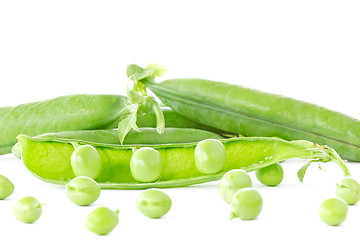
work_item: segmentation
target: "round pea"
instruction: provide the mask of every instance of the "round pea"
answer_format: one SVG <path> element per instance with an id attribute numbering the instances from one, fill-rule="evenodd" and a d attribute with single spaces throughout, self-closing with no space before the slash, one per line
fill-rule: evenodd
<path id="1" fill-rule="evenodd" d="M 236 192 L 240 189 L 245 188 L 252 187 L 252 181 L 250 177 L 245 171 L 238 169 L 234 170 L 232 170 L 226 173 L 222 178 L 219 184 L 219 193 L 221 198 L 228 203 L 231 203 L 233 197 Z"/>
<path id="2" fill-rule="evenodd" d="M 219 140 L 213 139 L 207 139 L 198 143 L 195 149 L 195 165 L 199 171 L 205 174 L 211 174 L 216 173 L 222 170 L 225 164 L 226 160 L 226 151 L 224 146 Z"/>
<path id="3" fill-rule="evenodd" d="M 280 164 L 276 163 L 266 167 L 256 170 L 256 176 L 259 181 L 263 184 L 267 186 L 276 186 L 280 184 L 282 182 L 284 175 L 282 166 Z"/>
<path id="4" fill-rule="evenodd" d="M 252 220 L 256 218 L 260 213 L 262 209 L 263 202 L 260 193 L 256 190 L 252 188 L 242 188 L 236 192 L 232 200 L 231 205 L 230 219 L 232 219 L 237 217 L 244 220 Z"/>
<path id="5" fill-rule="evenodd" d="M 336 184 L 336 196 L 344 200 L 347 204 L 352 205 L 356 203 L 360 200 L 360 184 L 355 180 L 349 177 L 342 179 L 339 183 Z"/>
<path id="6" fill-rule="evenodd" d="M 74 172 L 75 176 L 86 176 L 95 179 L 99 176 L 101 171 L 102 163 L 100 155 L 96 149 L 93 146 L 89 145 L 81 145 L 75 149 L 71 156 L 71 165 Z"/>
<path id="7" fill-rule="evenodd" d="M 130 163 L 130 168 L 133 178 L 140 182 L 153 182 L 159 179 L 163 170 L 164 164 L 158 151 L 152 148 L 148 147 L 144 147 L 135 151 L 131 158 Z"/>
<path id="8" fill-rule="evenodd" d="M 166 214 L 171 208 L 172 204 L 170 197 L 163 192 L 159 190 L 154 189 L 150 189 L 141 193 L 137 199 L 136 204 L 137 207 L 140 212 L 146 216 L 150 218 L 159 218 Z"/>
<path id="9" fill-rule="evenodd" d="M 12 182 L 9 179 L 2 175 L 0 175 L 0 200 L 4 199 L 10 196 L 14 191 L 14 186 Z"/>
<path id="10" fill-rule="evenodd" d="M 91 204 L 96 201 L 99 197 L 100 195 L 101 189 L 97 183 L 92 179 L 88 177 L 81 176 L 73 179 L 66 185 L 66 194 L 69 199 L 74 203 L 81 206 L 87 206 Z"/>
<path id="11" fill-rule="evenodd" d="M 337 198 L 329 198 L 322 202 L 319 209 L 319 214 L 321 219 L 327 224 L 332 226 L 336 226 L 341 224 L 346 218 L 347 217 L 348 207 L 346 203 L 346 202 L 341 199 Z"/>
<path id="12" fill-rule="evenodd" d="M 118 217 L 119 211 L 120 210 L 113 211 L 106 207 L 98 207 L 87 215 L 85 219 L 85 224 L 88 230 L 96 234 L 101 235 L 105 235 L 111 232 L 117 225 L 119 221 Z"/>
<path id="13" fill-rule="evenodd" d="M 36 199 L 33 197 L 29 196 L 21 199 L 17 201 L 14 207 L 13 212 L 15 218 L 25 223 L 32 223 L 36 221 L 41 216 L 42 210 L 42 204 Z"/>

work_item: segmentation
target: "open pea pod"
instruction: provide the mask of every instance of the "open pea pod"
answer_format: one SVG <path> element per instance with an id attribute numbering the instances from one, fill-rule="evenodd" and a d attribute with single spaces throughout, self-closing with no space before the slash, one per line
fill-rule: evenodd
<path id="1" fill-rule="evenodd" d="M 226 149 L 227 159 L 223 171 L 219 173 L 206 175 L 198 171 L 195 165 L 194 153 L 197 142 L 187 143 L 159 144 L 128 145 L 97 143 L 92 143 L 102 158 L 102 170 L 100 175 L 96 180 L 103 189 L 136 189 L 180 187 L 195 184 L 203 183 L 220 179 L 226 172 L 232 169 L 242 169 L 246 171 L 251 171 L 292 158 L 299 158 L 325 162 L 334 161 L 342 168 L 346 176 L 351 174 L 336 152 L 332 149 L 305 141 L 287 141 L 277 138 L 254 137 L 248 138 L 238 138 L 220 139 Z M 70 162 L 71 155 L 74 150 L 73 142 L 83 144 L 87 142 L 70 139 L 48 139 L 32 137 L 20 134 L 17 138 L 22 147 L 22 158 L 25 165 L 35 176 L 46 182 L 57 184 L 65 184 L 75 177 Z M 130 159 L 135 149 L 144 146 L 152 147 L 158 151 L 166 164 L 159 180 L 151 183 L 140 183 L 133 178 L 130 171 Z M 298 172 L 301 181 L 308 164 Z"/>

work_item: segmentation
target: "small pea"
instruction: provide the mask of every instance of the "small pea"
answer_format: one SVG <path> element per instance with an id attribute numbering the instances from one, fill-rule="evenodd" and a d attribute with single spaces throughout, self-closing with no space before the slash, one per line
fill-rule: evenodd
<path id="1" fill-rule="evenodd" d="M 360 184 L 355 180 L 349 177 L 342 179 L 339 183 L 336 184 L 336 191 L 335 189 L 336 196 L 344 200 L 347 204 L 352 205 L 356 203 L 360 200 Z"/>
<path id="2" fill-rule="evenodd" d="M 152 148 L 148 147 L 142 147 L 134 152 L 131 158 L 130 163 L 130 168 L 133 178 L 140 182 L 153 182 L 159 179 L 163 170 L 164 166 L 163 160 L 161 158 L 160 153 L 156 150 Z"/>
<path id="3" fill-rule="evenodd" d="M 71 156 L 71 165 L 75 176 L 86 176 L 95 179 L 100 175 L 102 164 L 101 157 L 97 150 L 92 146 L 90 145 L 81 145 L 75 149 Z"/>
<path id="4" fill-rule="evenodd" d="M 239 169 L 235 169 L 228 172 L 223 176 L 219 184 L 219 191 L 220 197 L 226 202 L 230 204 L 234 195 L 239 189 L 243 188 L 252 187 L 252 181 L 249 175 L 244 171 Z"/>
<path id="5" fill-rule="evenodd" d="M 327 224 L 332 226 L 336 226 L 341 224 L 346 218 L 347 217 L 348 207 L 346 203 L 346 202 L 341 199 L 337 198 L 329 198 L 322 202 L 319 209 L 319 214 L 321 219 Z"/>
<path id="6" fill-rule="evenodd" d="M 172 202 L 169 196 L 163 192 L 159 190 L 155 189 L 150 189 L 141 193 L 137 199 L 136 204 L 139 211 L 146 216 L 150 218 L 159 218 L 166 214 L 171 208 L 172 204 Z"/>
<path id="7" fill-rule="evenodd" d="M 97 183 L 92 179 L 88 177 L 82 176 L 72 179 L 66 186 L 66 194 L 69 199 L 74 203 L 81 206 L 87 206 L 91 204 L 96 201 L 99 197 L 100 195 L 101 189 Z"/>
<path id="8" fill-rule="evenodd" d="M 0 200 L 4 199 L 10 196 L 14 191 L 14 186 L 12 182 L 9 179 L 2 175 L 0 175 Z"/>
<path id="9" fill-rule="evenodd" d="M 27 197 L 21 198 L 21 199 L 17 201 L 14 207 L 13 212 L 15 218 L 25 223 L 32 223 L 36 221 L 36 220 L 40 218 L 42 211 L 42 205 L 36 198 L 29 196 Z"/>
<path id="10" fill-rule="evenodd" d="M 195 165 L 199 171 L 205 174 L 212 174 L 221 171 L 224 167 L 226 160 L 226 151 L 224 146 L 219 140 L 213 139 L 207 139 L 198 143 L 195 149 Z"/>
<path id="11" fill-rule="evenodd" d="M 119 212 L 120 212 L 118 208 L 115 212 L 106 207 L 98 207 L 87 215 L 85 219 L 85 225 L 89 231 L 99 235 L 105 235 L 111 232 L 117 225 L 119 221 L 118 216 Z"/>
<path id="12" fill-rule="evenodd" d="M 266 167 L 256 170 L 256 176 L 259 181 L 263 184 L 267 186 L 276 186 L 280 184 L 282 182 L 284 175 L 282 166 L 280 164 L 276 163 Z"/>
<path id="13" fill-rule="evenodd" d="M 256 190 L 252 188 L 242 188 L 236 192 L 232 200 L 231 205 L 230 219 L 236 218 L 237 217 L 244 220 L 252 220 L 256 218 L 260 213 L 262 209 L 263 202 L 260 193 Z"/>

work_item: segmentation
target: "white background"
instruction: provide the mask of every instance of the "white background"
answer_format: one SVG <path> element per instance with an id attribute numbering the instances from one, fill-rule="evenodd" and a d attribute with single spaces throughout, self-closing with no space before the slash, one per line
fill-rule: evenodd
<path id="1" fill-rule="evenodd" d="M 5 1 L 0 1 L 0 106 L 6 106 L 71 94 L 86 93 L 100 93 L 125 94 L 126 72 L 126 64 L 135 63 L 145 67 L 149 62 L 160 63 L 170 70 L 164 78 L 181 77 L 197 77 L 229 82 L 269 92 L 277 93 L 307 101 L 360 118 L 358 84 L 360 77 L 360 1 L 309 0 L 223 1 L 63 1 Z M 135 209 L 135 201 L 140 191 L 103 191 L 99 200 L 91 207 L 77 207 L 66 199 L 63 188 L 42 182 L 31 175 L 19 161 L 11 155 L 0 156 L 0 173 L 11 179 L 15 185 L 15 193 L 6 200 L 0 201 L 1 239 L 14 239 L 19 236 L 35 239 L 93 239 L 99 238 L 86 230 L 82 219 L 96 206 L 120 207 L 120 224 L 112 233 L 104 238 L 115 239 L 172 239 L 257 238 L 300 239 L 312 237 L 331 238 L 357 236 L 360 211 L 358 204 L 350 207 L 348 219 L 339 227 L 328 227 L 319 219 L 317 211 L 322 200 L 333 195 L 334 183 L 342 177 L 337 168 L 331 165 L 323 166 L 327 171 L 322 172 L 313 165 L 302 185 L 296 180 L 296 170 L 303 164 L 296 160 L 284 163 L 285 177 L 283 184 L 276 188 L 268 188 L 259 184 L 252 173 L 254 185 L 263 195 L 264 210 L 256 221 L 228 220 L 229 206 L 220 200 L 217 191 L 217 182 L 187 188 L 163 190 L 173 199 L 173 208 L 163 219 L 151 220 L 144 217 Z M 29 225 L 16 221 L 12 215 L 12 208 L 18 198 L 32 194 L 44 203 L 43 215 L 35 224 Z M 360 164 L 349 163 L 355 179 L 360 180 Z"/>

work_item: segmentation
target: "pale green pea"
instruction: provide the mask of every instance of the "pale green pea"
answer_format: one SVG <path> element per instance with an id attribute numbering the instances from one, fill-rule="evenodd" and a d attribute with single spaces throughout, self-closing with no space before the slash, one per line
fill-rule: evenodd
<path id="1" fill-rule="evenodd" d="M 20 142 L 17 142 L 12 148 L 12 150 L 11 150 L 13 154 L 16 158 L 21 159 L 21 146 Z"/>
<path id="2" fill-rule="evenodd" d="M 327 224 L 332 226 L 336 226 L 341 224 L 346 218 L 347 217 L 348 207 L 346 203 L 346 202 L 341 199 L 337 198 L 329 198 L 322 202 L 319 209 L 319 214 L 321 219 Z"/>
<path id="3" fill-rule="evenodd" d="M 10 196 L 14 191 L 14 186 L 12 182 L 9 179 L 2 175 L 0 175 L 0 200 L 4 199 Z"/>
<path id="4" fill-rule="evenodd" d="M 132 156 L 130 162 L 130 170 L 132 175 L 134 179 L 140 182 L 153 182 L 159 179 L 164 168 L 164 164 L 158 151 L 152 148 L 148 147 L 144 147 L 135 151 Z"/>
<path id="5" fill-rule="evenodd" d="M 139 211 L 146 216 L 150 218 L 159 218 L 166 214 L 171 208 L 172 204 L 172 202 L 169 196 L 163 192 L 159 190 L 155 189 L 148 189 L 140 194 L 138 198 L 137 197 L 136 205 Z"/>
<path id="6" fill-rule="evenodd" d="M 234 195 L 239 189 L 243 188 L 252 187 L 252 181 L 250 177 L 245 171 L 239 169 L 235 169 L 226 173 L 222 178 L 219 184 L 219 191 L 220 197 L 226 202 L 230 204 Z"/>
<path id="7" fill-rule="evenodd" d="M 256 176 L 259 181 L 263 184 L 267 186 L 275 186 L 279 185 L 282 181 L 284 176 L 283 169 L 281 165 L 277 163 L 276 163 L 269 166 L 256 170 Z"/>
<path id="8" fill-rule="evenodd" d="M 360 200 L 360 184 L 355 180 L 349 177 L 347 177 L 342 180 L 336 184 L 336 191 L 335 189 L 336 196 L 344 200 L 347 204 L 352 205 L 356 203 Z"/>
<path id="9" fill-rule="evenodd" d="M 226 151 L 224 146 L 219 140 L 213 139 L 207 139 L 198 143 L 195 149 L 195 165 L 199 171 L 205 174 L 211 174 L 216 173 L 222 170 L 226 162 Z"/>
<path id="10" fill-rule="evenodd" d="M 100 175 L 101 171 L 102 165 L 101 157 L 97 150 L 92 146 L 90 145 L 82 145 L 77 147 L 75 143 L 74 146 L 76 147 L 74 151 L 71 156 L 71 165 L 75 176 L 86 176 L 96 180 L 96 178 Z"/>
<path id="11" fill-rule="evenodd" d="M 119 210 L 113 211 L 106 207 L 98 207 L 87 215 L 85 219 L 85 225 L 89 231 L 99 235 L 105 235 L 111 232 L 117 225 L 119 221 L 118 215 L 120 211 Z"/>
<path id="12" fill-rule="evenodd" d="M 17 201 L 14 207 L 13 212 L 15 218 L 25 223 L 32 223 L 36 221 L 41 216 L 42 210 L 42 205 L 36 198 L 29 196 L 27 197 L 21 198 L 21 199 Z"/>
<path id="13" fill-rule="evenodd" d="M 101 192 L 101 189 L 97 183 L 92 179 L 88 177 L 82 176 L 72 179 L 66 186 L 66 194 L 69 199 L 74 203 L 81 206 L 87 206 L 91 204 L 96 201 L 99 197 Z"/>
<path id="14" fill-rule="evenodd" d="M 231 204 L 230 219 L 237 218 L 237 217 L 243 220 L 252 220 L 256 218 L 260 213 L 262 209 L 263 202 L 260 193 L 256 190 L 252 188 L 242 188 L 236 192 L 232 200 Z"/>

